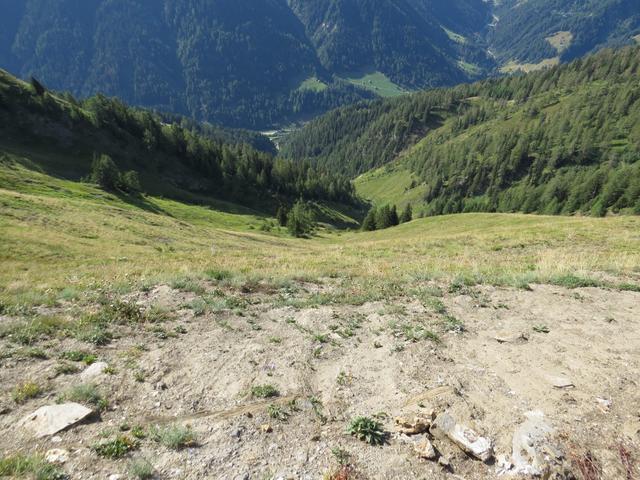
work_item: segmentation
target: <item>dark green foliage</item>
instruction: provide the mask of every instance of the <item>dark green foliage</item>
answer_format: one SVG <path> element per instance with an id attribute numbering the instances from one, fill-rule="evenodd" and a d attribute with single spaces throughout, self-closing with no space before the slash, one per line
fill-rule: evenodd
<path id="1" fill-rule="evenodd" d="M 288 217 L 288 209 L 283 205 L 281 205 L 278 209 L 276 214 L 276 218 L 277 220 L 279 225 L 283 227 L 287 225 Z"/>
<path id="2" fill-rule="evenodd" d="M 256 385 L 251 388 L 251 396 L 258 398 L 271 398 L 279 396 L 279 391 L 273 385 L 267 384 L 262 385 Z"/>
<path id="3" fill-rule="evenodd" d="M 362 226 L 362 231 L 372 231 L 376 230 L 376 208 L 372 207 L 367 214 L 363 221 Z"/>
<path id="4" fill-rule="evenodd" d="M 355 437 L 372 445 L 380 445 L 384 443 L 386 436 L 382 424 L 368 417 L 361 416 L 352 419 L 347 428 L 347 433 Z"/>
<path id="5" fill-rule="evenodd" d="M 413 217 L 413 213 L 411 204 L 407 204 L 403 211 L 402 212 L 399 219 L 400 223 L 406 223 L 412 221 Z"/>
<path id="6" fill-rule="evenodd" d="M 426 186 L 424 201 L 429 215 L 482 211 L 570 214 L 577 212 L 601 216 L 609 212 L 637 212 L 640 208 L 640 86 L 636 80 L 640 70 L 640 47 L 630 47 L 615 51 L 607 50 L 567 65 L 523 76 L 487 81 L 448 89 L 434 90 L 397 99 L 341 109 L 315 120 L 291 137 L 283 147 L 283 154 L 310 159 L 317 165 L 354 176 L 369 169 L 397 160 Z M 376 222 L 385 223 L 386 213 L 378 211 Z"/>
<path id="7" fill-rule="evenodd" d="M 341 203 L 355 203 L 353 187 L 348 179 L 313 167 L 308 162 L 294 162 L 274 158 L 245 144 L 227 144 L 214 140 L 208 126 L 194 127 L 192 121 L 165 125 L 160 117 L 148 111 L 137 110 L 126 106 L 121 101 L 98 95 L 81 102 L 51 94 L 41 97 L 7 74 L 0 71 L 0 142 L 6 137 L 23 140 L 31 145 L 41 143 L 50 151 L 68 156 L 69 148 L 79 160 L 74 168 L 55 173 L 70 177 L 86 176 L 109 191 L 157 193 L 184 199 L 212 197 L 249 205 L 260 204 L 264 209 L 271 198 L 299 198 L 335 201 Z M 54 131 L 65 131 L 64 139 L 52 136 L 40 127 L 44 122 Z M 90 158 L 97 149 L 100 153 L 89 166 L 81 159 Z"/>
<path id="8" fill-rule="evenodd" d="M 108 191 L 116 191 L 120 185 L 120 173 L 116 165 L 108 155 L 101 155 L 95 157 L 92 164 L 90 179 L 104 189 Z"/>
<path id="9" fill-rule="evenodd" d="M 380 230 L 392 227 L 398 225 L 399 223 L 396 207 L 395 205 L 391 206 L 386 205 L 376 210 L 375 218 L 376 229 Z"/>
<path id="10" fill-rule="evenodd" d="M 113 440 L 96 444 L 92 448 L 99 456 L 110 459 L 117 459 L 126 455 L 130 452 L 138 448 L 139 446 L 138 442 L 126 436 L 119 436 Z"/>
<path id="11" fill-rule="evenodd" d="M 290 234 L 296 237 L 303 237 L 313 232 L 315 225 L 314 213 L 306 202 L 298 200 L 294 205 L 288 214 L 287 227 Z"/>
<path id="12" fill-rule="evenodd" d="M 36 94 L 37 95 L 41 97 L 46 93 L 46 89 L 36 78 L 32 76 L 30 80 L 30 82 Z"/>

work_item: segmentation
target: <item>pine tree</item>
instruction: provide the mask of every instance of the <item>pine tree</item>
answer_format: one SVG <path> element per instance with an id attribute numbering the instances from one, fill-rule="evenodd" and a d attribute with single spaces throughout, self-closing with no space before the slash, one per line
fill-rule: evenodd
<path id="1" fill-rule="evenodd" d="M 402 213 L 400 217 L 400 223 L 406 223 L 412 221 L 413 217 L 412 207 L 411 204 L 407 204 Z"/>
<path id="2" fill-rule="evenodd" d="M 299 200 L 294 205 L 288 215 L 287 227 L 291 235 L 298 237 L 302 237 L 311 233 L 315 227 L 315 225 L 313 213 L 307 204 L 301 200 Z"/>
<path id="3" fill-rule="evenodd" d="M 102 188 L 109 191 L 114 191 L 119 187 L 121 180 L 119 171 L 113 160 L 107 155 L 95 156 L 92 165 L 92 169 L 90 177 L 90 180 L 98 184 Z"/>
<path id="4" fill-rule="evenodd" d="M 279 224 L 279 225 L 284 227 L 287 226 L 288 214 L 288 212 L 286 206 L 282 205 L 278 208 L 276 215 L 276 218 Z"/>
<path id="5" fill-rule="evenodd" d="M 390 208 L 389 219 L 390 226 L 395 226 L 399 225 L 399 219 L 396 206 L 394 205 Z"/>
<path id="6" fill-rule="evenodd" d="M 372 207 L 369 211 L 364 219 L 361 227 L 363 231 L 375 231 L 377 227 L 376 226 L 376 208 Z"/>

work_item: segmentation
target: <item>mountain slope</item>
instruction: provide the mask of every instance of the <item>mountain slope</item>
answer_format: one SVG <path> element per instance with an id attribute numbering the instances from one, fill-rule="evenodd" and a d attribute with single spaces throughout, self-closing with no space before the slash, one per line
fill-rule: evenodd
<path id="1" fill-rule="evenodd" d="M 200 203 L 214 199 L 228 201 L 268 211 L 275 208 L 277 202 L 303 198 L 350 203 L 352 199 L 352 186 L 346 178 L 312 169 L 309 165 L 285 161 L 238 142 L 254 138 L 247 134 L 184 123 L 167 123 L 148 111 L 131 109 L 119 101 L 99 95 L 80 102 L 67 94 L 61 95 L 40 91 L 37 84 L 31 86 L 0 70 L 0 152 L 23 158 L 28 164 L 48 173 L 76 181 L 86 177 L 90 172 L 94 155 L 110 155 L 121 172 L 132 170 L 139 174 L 143 192 Z"/>
<path id="2" fill-rule="evenodd" d="M 357 181 L 367 193 L 380 192 L 386 177 L 393 175 L 405 187 L 395 195 L 398 203 L 421 203 L 428 214 L 452 213 L 464 211 L 519 211 L 557 214 L 581 211 L 601 215 L 609 209 L 640 212 L 640 87 L 636 81 L 640 68 L 640 47 L 629 47 L 615 52 L 607 51 L 564 66 L 528 75 L 421 93 L 397 99 L 343 108 L 321 117 L 287 139 L 281 152 L 291 158 L 306 158 L 323 167 L 355 176 L 381 166 L 390 165 Z"/>

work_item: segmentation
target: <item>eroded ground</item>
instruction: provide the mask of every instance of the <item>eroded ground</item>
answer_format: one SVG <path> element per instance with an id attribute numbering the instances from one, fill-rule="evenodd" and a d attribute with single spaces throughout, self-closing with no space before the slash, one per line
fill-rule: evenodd
<path id="1" fill-rule="evenodd" d="M 493 479 L 505 470 L 503 456 L 511 457 L 513 432 L 524 422 L 526 412 L 540 411 L 553 431 L 548 437 L 553 478 L 635 479 L 640 475 L 640 293 L 591 288 L 570 289 L 539 285 L 521 289 L 424 283 L 391 296 L 349 304 L 348 284 L 299 282 L 279 289 L 258 285 L 242 288 L 207 283 L 197 289 L 159 286 L 118 299 L 153 314 L 107 326 L 114 338 L 104 346 L 92 345 L 90 337 L 55 333 L 33 337 L 18 329 L 2 337 L 0 450 L 4 455 L 45 453 L 55 448 L 69 451 L 62 469 L 72 478 L 132 478 L 131 460 L 143 458 L 153 465 L 155 478 L 220 479 L 323 478 L 338 473 L 337 448 L 349 454 L 343 478 L 398 479 Z M 445 439 L 432 439 L 442 463 L 418 458 L 408 438 L 398 433 L 394 418 L 419 416 L 431 409 L 449 412 L 460 422 L 493 442 L 496 461 L 485 463 L 473 458 Z M 104 399 L 101 413 L 54 436 L 38 439 L 18 422 L 39 407 L 53 404 L 76 384 L 93 384 Z M 373 447 L 345 433 L 351 419 L 362 414 L 379 420 L 388 434 L 386 444 Z M 155 426 L 190 426 L 197 442 L 175 450 L 154 441 L 152 432 Z M 80 377 L 85 363 L 60 358 L 63 352 L 89 352 L 109 365 L 108 371 L 90 379 Z M 92 447 L 123 435 L 137 442 L 134 450 L 119 458 L 103 458 Z M 109 307 L 98 303 L 81 307 L 67 303 L 40 311 L 72 319 Z M 37 384 L 43 392 L 19 404 L 14 400 L 14 388 L 27 382 Z M 256 386 L 272 385 L 279 394 L 268 399 L 256 398 Z M 1 319 L 6 326 L 20 317 L 6 315 Z"/>

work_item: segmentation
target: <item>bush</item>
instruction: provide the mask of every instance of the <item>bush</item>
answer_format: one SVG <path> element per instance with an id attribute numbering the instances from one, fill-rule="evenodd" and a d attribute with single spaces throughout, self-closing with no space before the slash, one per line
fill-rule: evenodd
<path id="1" fill-rule="evenodd" d="M 138 442 L 126 436 L 120 436 L 113 440 L 97 444 L 92 447 L 95 452 L 100 456 L 105 458 L 114 459 L 121 458 L 131 451 L 138 448 Z"/>
<path id="2" fill-rule="evenodd" d="M 178 425 L 168 426 L 169 427 L 159 428 L 157 427 L 151 431 L 151 438 L 155 441 L 169 448 L 176 450 L 196 445 L 196 435 L 190 428 Z"/>
<path id="3" fill-rule="evenodd" d="M 33 382 L 26 382 L 20 385 L 19 385 L 14 388 L 12 396 L 15 403 L 19 404 L 23 404 L 28 400 L 37 397 L 42 391 L 39 385 Z"/>
<path id="4" fill-rule="evenodd" d="M 141 186 L 138 173 L 135 171 L 128 171 L 121 175 L 121 186 L 124 191 L 131 193 L 139 193 L 141 190 Z"/>
<path id="5" fill-rule="evenodd" d="M 251 392 L 251 396 L 258 398 L 270 398 L 279 396 L 278 390 L 273 386 L 269 384 L 263 385 L 257 385 L 252 387 Z"/>

